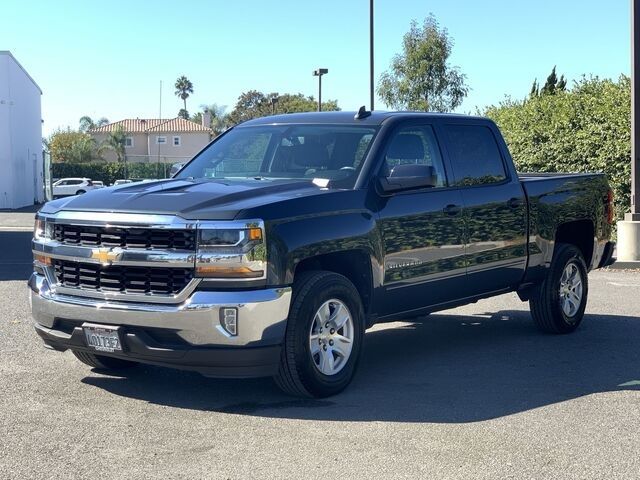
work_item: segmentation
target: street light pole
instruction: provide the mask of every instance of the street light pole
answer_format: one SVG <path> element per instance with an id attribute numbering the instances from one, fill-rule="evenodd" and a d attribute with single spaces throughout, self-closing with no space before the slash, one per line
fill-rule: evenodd
<path id="1" fill-rule="evenodd" d="M 322 80 L 321 80 L 323 75 L 328 73 L 328 69 L 326 68 L 319 68 L 313 71 L 313 76 L 317 76 L 318 78 L 318 107 L 317 111 L 320 112 L 322 109 Z"/>
<path id="2" fill-rule="evenodd" d="M 370 0 L 370 37 L 370 108 L 372 112 L 374 109 L 374 0 Z"/>

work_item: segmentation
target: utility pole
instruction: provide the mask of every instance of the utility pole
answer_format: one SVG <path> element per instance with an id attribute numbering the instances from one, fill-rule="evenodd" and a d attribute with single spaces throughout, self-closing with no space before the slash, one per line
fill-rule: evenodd
<path id="1" fill-rule="evenodd" d="M 640 0 L 631 0 L 631 205 L 630 212 L 625 214 L 625 220 L 617 223 L 617 233 L 618 237 L 617 256 L 619 263 L 628 263 L 629 268 L 640 268 Z"/>
<path id="2" fill-rule="evenodd" d="M 631 8 L 632 23 L 631 32 L 631 44 L 632 66 L 631 72 L 632 98 L 632 110 L 631 129 L 632 133 L 631 150 L 631 212 L 626 216 L 626 220 L 636 221 L 640 221 L 640 0 L 631 0 L 632 5 Z"/>
<path id="3" fill-rule="evenodd" d="M 370 22 L 370 73 L 370 110 L 373 111 L 374 109 L 374 99 L 375 95 L 374 88 L 374 0 L 370 0 L 370 14 L 369 18 Z"/>

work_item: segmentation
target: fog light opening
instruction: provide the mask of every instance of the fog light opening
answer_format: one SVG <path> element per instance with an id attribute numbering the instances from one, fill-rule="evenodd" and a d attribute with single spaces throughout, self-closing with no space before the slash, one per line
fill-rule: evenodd
<path id="1" fill-rule="evenodd" d="M 220 324 L 224 331 L 231 336 L 237 336 L 238 330 L 238 312 L 237 308 L 226 307 L 220 309 Z"/>

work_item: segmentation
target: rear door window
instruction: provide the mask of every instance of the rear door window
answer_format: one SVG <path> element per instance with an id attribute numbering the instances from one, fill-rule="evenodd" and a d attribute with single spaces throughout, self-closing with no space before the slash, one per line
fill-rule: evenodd
<path id="1" fill-rule="evenodd" d="M 453 172 L 455 178 L 454 185 L 459 186 L 467 186 L 500 183 L 505 180 L 507 176 L 502 157 L 493 133 L 490 128 L 480 125 L 444 125 Z"/>

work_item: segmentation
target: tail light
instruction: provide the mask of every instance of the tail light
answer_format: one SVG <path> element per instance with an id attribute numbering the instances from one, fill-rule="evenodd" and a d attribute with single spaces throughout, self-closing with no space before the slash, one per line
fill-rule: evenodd
<path id="1" fill-rule="evenodd" d="M 605 211 L 606 211 L 607 223 L 609 224 L 613 224 L 614 218 L 614 196 L 613 192 L 610 188 L 607 193 L 607 197 Z"/>

